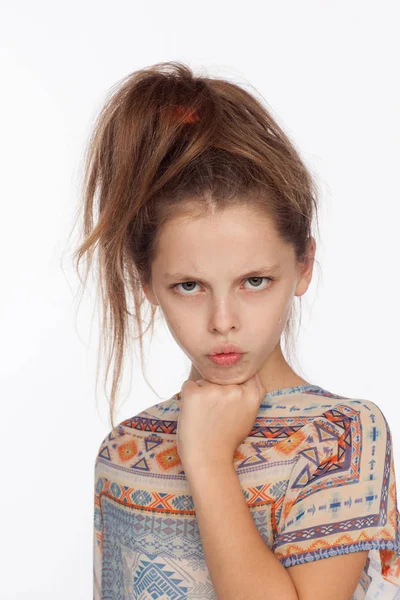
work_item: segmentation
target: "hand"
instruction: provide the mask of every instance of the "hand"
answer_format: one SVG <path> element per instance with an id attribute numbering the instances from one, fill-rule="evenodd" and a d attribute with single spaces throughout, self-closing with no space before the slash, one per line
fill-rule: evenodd
<path id="1" fill-rule="evenodd" d="M 218 385 L 203 379 L 196 381 L 188 380 L 183 383 L 181 390 L 181 399 L 177 430 L 177 450 L 184 468 L 188 467 L 197 461 L 197 464 L 212 463 L 218 462 L 232 464 L 235 452 L 240 443 L 247 437 L 254 424 L 259 407 L 266 393 L 257 371 L 256 374 L 242 384 Z"/>

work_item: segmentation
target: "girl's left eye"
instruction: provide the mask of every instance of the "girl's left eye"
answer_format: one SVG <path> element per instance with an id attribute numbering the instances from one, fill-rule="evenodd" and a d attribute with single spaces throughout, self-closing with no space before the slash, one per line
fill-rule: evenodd
<path id="1" fill-rule="evenodd" d="M 246 281 L 255 280 L 262 280 L 264 279 L 271 282 L 272 280 L 272 278 L 270 277 L 251 277 L 246 280 Z M 257 285 L 256 288 L 261 287 Z M 263 288 L 261 289 L 265 289 L 267 288 Z"/>
<path id="2" fill-rule="evenodd" d="M 251 277 L 244 281 L 264 280 L 262 279 L 269 281 L 267 282 L 272 282 L 274 278 L 270 277 Z M 189 284 L 196 284 L 197 286 L 197 282 L 192 281 L 184 282 L 175 284 L 171 287 L 175 290 L 176 290 L 177 286 Z M 259 287 L 261 292 L 262 291 L 269 289 L 270 285 L 261 288 L 260 285 L 252 286 L 254 285 L 250 286 L 257 291 Z M 179 292 L 177 292 L 178 294 L 186 296 L 190 295 L 194 295 L 192 294 L 182 294 Z M 192 289 L 185 291 L 193 291 L 193 287 Z"/>

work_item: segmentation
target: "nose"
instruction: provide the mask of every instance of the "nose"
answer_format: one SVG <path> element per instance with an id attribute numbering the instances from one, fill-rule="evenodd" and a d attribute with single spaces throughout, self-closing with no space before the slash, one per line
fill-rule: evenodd
<path id="1" fill-rule="evenodd" d="M 240 325 L 239 320 L 239 316 L 237 307 L 234 302 L 226 297 L 221 297 L 219 298 L 215 298 L 210 309 L 210 314 L 209 327 L 210 331 L 218 331 L 223 334 L 225 334 L 233 328 L 238 330 Z"/>

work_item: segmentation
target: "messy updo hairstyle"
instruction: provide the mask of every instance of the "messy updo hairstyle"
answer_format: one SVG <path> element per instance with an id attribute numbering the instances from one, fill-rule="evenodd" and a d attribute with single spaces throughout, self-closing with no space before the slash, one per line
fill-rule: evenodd
<path id="1" fill-rule="evenodd" d="M 114 365 L 110 402 L 110 422 L 115 432 L 114 411 L 126 349 L 133 340 L 139 339 L 141 364 L 143 373 L 143 337 L 149 329 L 153 335 L 157 307 L 147 301 L 141 285 L 151 285 L 151 266 L 157 252 L 157 244 L 165 222 L 177 216 L 195 217 L 242 205 L 271 217 L 281 238 L 293 247 L 299 265 L 305 260 L 318 207 L 317 185 L 294 145 L 261 101 L 240 86 L 224 79 L 195 75 L 192 69 L 180 62 L 164 62 L 133 72 L 113 87 L 96 120 L 85 154 L 82 201 L 76 218 L 82 222 L 82 238 L 73 256 L 80 281 L 85 286 L 97 250 L 98 267 L 95 271 L 102 313 L 101 342 L 108 359 L 104 382 L 105 387 L 113 357 Z M 292 365 L 295 307 L 294 301 L 283 332 L 286 360 Z M 79 271 L 80 263 L 86 254 L 86 273 L 83 283 Z M 150 308 L 150 317 L 145 328 L 145 308 Z"/>

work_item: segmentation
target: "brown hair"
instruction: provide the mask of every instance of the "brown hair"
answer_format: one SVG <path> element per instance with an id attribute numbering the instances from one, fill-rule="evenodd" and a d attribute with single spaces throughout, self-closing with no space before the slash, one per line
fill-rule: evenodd
<path id="1" fill-rule="evenodd" d="M 227 207 L 246 205 L 271 216 L 281 237 L 294 248 L 298 263 L 305 259 L 312 232 L 313 217 L 317 215 L 317 188 L 313 178 L 290 140 L 260 101 L 237 84 L 221 79 L 195 75 L 189 67 L 179 62 L 164 62 L 133 72 L 113 88 L 98 117 L 88 144 L 84 166 L 83 199 L 80 209 L 83 213 L 83 239 L 73 256 L 78 274 L 82 257 L 87 256 L 84 286 L 97 248 L 99 265 L 97 282 L 101 292 L 103 314 L 102 341 L 108 343 L 108 362 L 105 377 L 105 386 L 114 354 L 115 362 L 110 402 L 110 417 L 113 430 L 115 401 L 119 387 L 126 346 L 134 339 L 139 339 L 141 364 L 144 374 L 142 338 L 149 328 L 153 334 L 157 306 L 150 305 L 150 321 L 144 330 L 142 310 L 147 301 L 142 286 L 151 282 L 151 265 L 156 253 L 159 236 L 166 221 L 177 215 L 200 215 L 209 210 L 222 210 Z M 294 309 L 293 305 L 284 330 L 286 352 L 292 353 Z M 132 323 L 134 327 L 132 334 L 128 327 Z M 128 307 L 133 298 L 133 308 Z"/>

